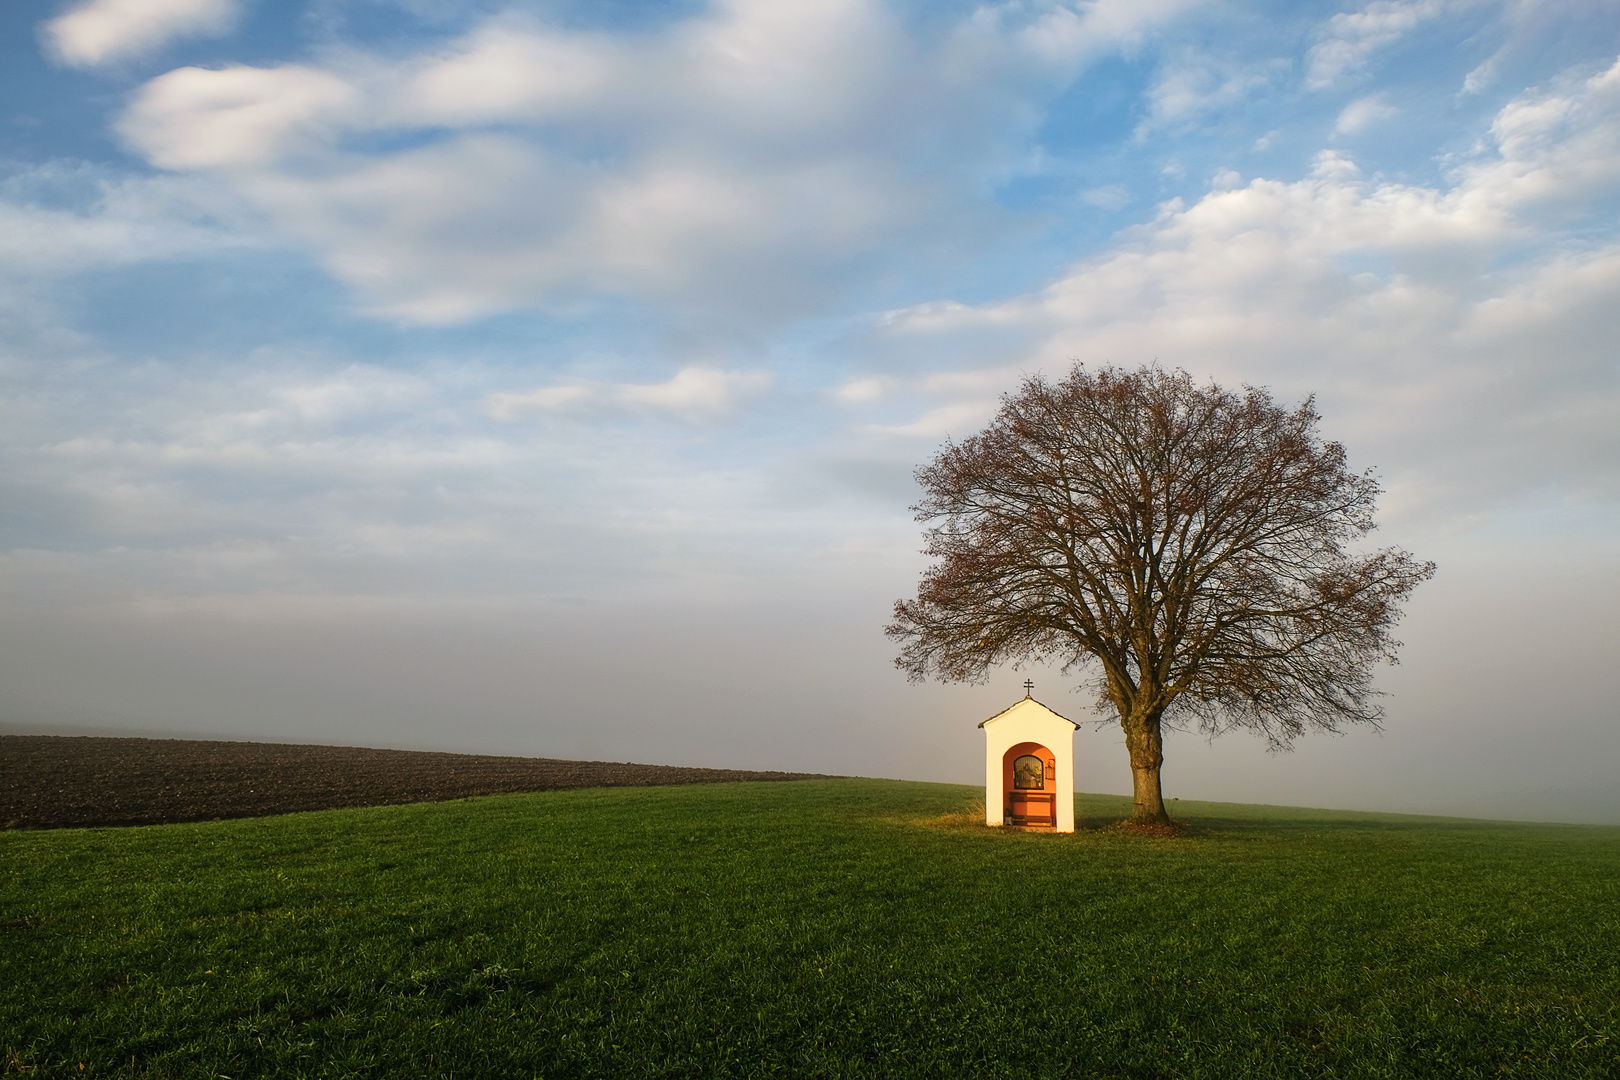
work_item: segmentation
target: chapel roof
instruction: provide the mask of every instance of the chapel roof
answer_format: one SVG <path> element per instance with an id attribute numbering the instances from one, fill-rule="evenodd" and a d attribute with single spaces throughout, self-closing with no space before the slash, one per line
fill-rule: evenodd
<path id="1" fill-rule="evenodd" d="M 1000 718 L 1028 703 L 1032 703 L 1058 719 L 1068 722 L 1078 730 L 1079 724 L 1051 709 L 1042 703 L 1036 700 L 1030 695 L 1026 694 L 1025 698 L 981 722 L 977 726 L 981 728 L 987 724 Z"/>

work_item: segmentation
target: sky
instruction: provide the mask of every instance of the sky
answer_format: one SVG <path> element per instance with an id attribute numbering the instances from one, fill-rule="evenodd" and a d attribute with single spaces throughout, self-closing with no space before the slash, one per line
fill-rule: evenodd
<path id="1" fill-rule="evenodd" d="M 1380 669 L 1384 730 L 1308 736 L 1281 755 L 1245 735 L 1168 738 L 1166 797 L 1615 824 L 1620 817 L 1620 4 L 1609 0 L 1196 0 L 503 2 L 420 0 L 12 0 L 0 9 L 0 731 L 255 739 L 982 782 L 981 720 L 1012 703 L 1030 677 L 1037 698 L 1075 720 L 1078 788 L 1129 793 L 1124 742 L 1079 673 L 1006 668 L 982 686 L 907 684 L 881 629 L 924 568 L 912 472 L 948 440 L 974 434 L 1027 375 L 1154 362 L 1229 386 L 1263 385 L 1288 406 L 1314 394 L 1323 432 L 1385 486 L 1372 546 L 1399 545 L 1440 567 L 1407 605 L 1400 666 Z"/>

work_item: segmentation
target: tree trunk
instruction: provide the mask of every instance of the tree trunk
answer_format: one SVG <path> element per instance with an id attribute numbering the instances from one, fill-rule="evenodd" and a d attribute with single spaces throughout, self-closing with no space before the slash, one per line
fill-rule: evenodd
<path id="1" fill-rule="evenodd" d="M 1128 718 L 1124 723 L 1127 748 L 1130 755 L 1133 778 L 1134 808 L 1132 822 L 1139 825 L 1157 825 L 1170 823 L 1163 801 L 1160 774 L 1163 758 L 1161 733 L 1158 715 Z"/>

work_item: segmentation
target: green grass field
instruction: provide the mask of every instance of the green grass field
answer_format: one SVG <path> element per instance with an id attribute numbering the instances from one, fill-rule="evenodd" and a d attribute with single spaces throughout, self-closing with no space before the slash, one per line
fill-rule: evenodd
<path id="1" fill-rule="evenodd" d="M 631 1077 L 656 1076 L 1153 1077 L 1620 1077 L 1620 829 L 1528 825 L 1181 802 L 1172 806 L 1191 831 L 1162 841 L 1102 827 L 1127 814 L 1126 799 L 1081 796 L 1082 831 L 1062 837 L 988 829 L 965 820 L 979 790 L 867 779 L 545 793 L 194 825 L 0 834 L 0 1072 L 34 1076 L 251 1077 Z"/>

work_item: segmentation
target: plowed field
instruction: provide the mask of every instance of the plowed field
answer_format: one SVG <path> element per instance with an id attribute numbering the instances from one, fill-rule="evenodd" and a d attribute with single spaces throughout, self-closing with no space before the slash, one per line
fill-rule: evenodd
<path id="1" fill-rule="evenodd" d="M 576 788 L 809 779 L 815 774 L 752 771 L 325 746 L 194 740 L 26 735 L 0 737 L 0 828 L 45 828 L 151 824 L 262 816 L 321 809 L 449 800 L 480 795 Z"/>

